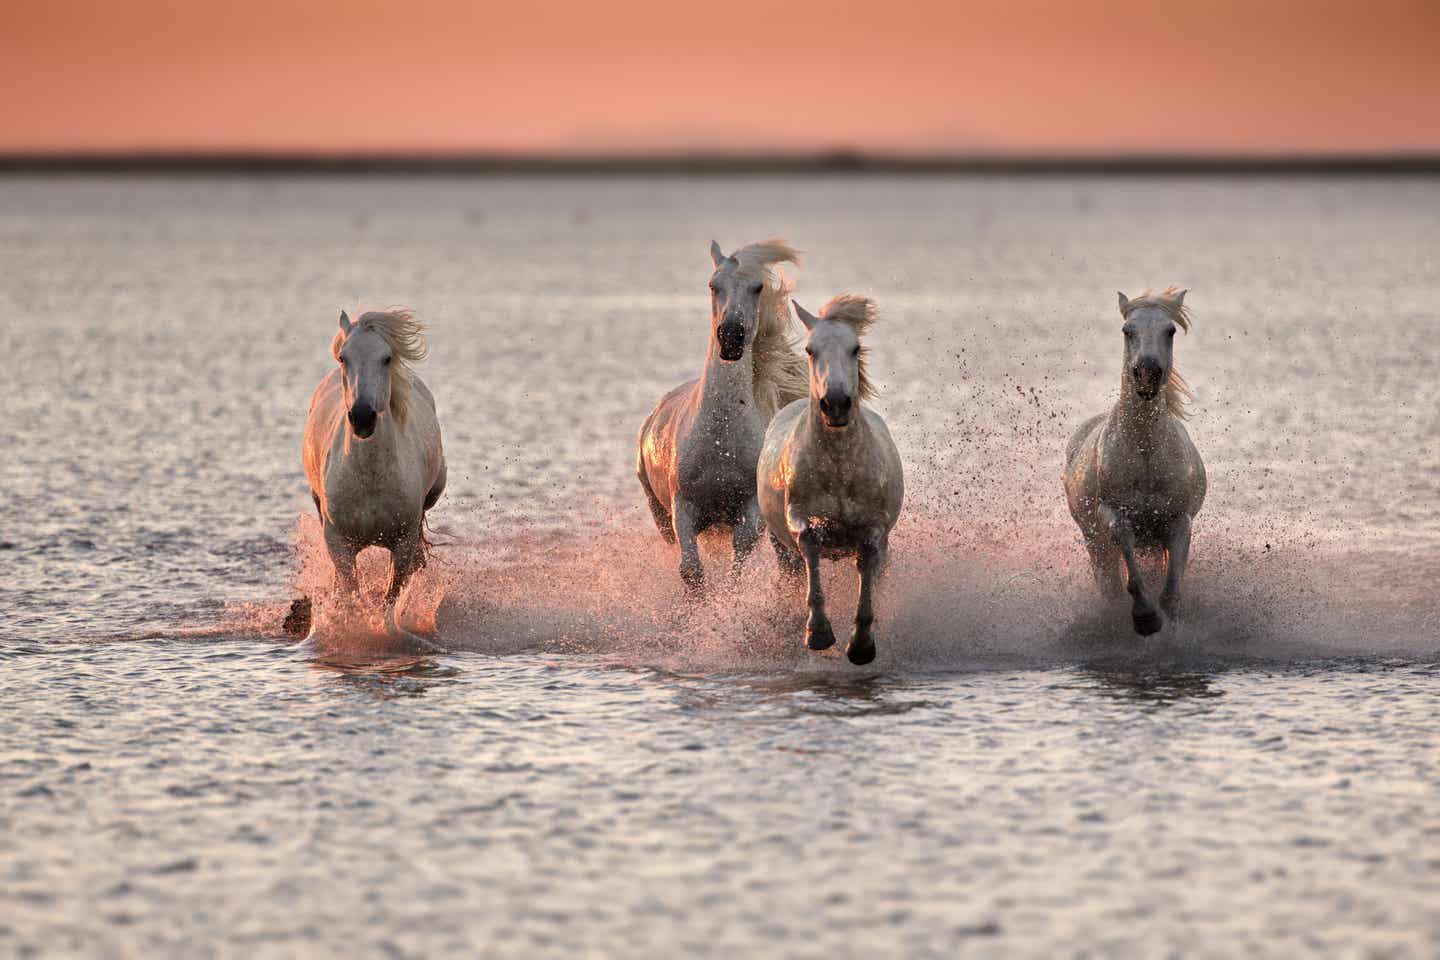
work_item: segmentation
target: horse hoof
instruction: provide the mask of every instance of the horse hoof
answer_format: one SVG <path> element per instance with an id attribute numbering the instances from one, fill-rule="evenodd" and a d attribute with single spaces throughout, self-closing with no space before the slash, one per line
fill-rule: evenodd
<path id="1" fill-rule="evenodd" d="M 415 655 L 443 655 L 449 653 L 445 647 L 405 630 L 401 629 L 391 634 L 392 639 L 396 642 L 401 649 L 399 652 Z"/>
<path id="2" fill-rule="evenodd" d="M 862 666 L 873 662 L 876 656 L 876 645 L 871 637 L 862 638 L 852 638 L 847 647 L 846 654 L 850 662 L 857 666 Z"/>
<path id="3" fill-rule="evenodd" d="M 817 651 L 827 649 L 833 646 L 836 641 L 831 625 L 826 620 L 818 623 L 807 624 L 806 637 L 806 644 L 809 649 Z"/>
<path id="4" fill-rule="evenodd" d="M 705 598 L 706 594 L 705 580 L 702 572 L 689 573 L 682 571 L 681 577 L 685 595 L 688 600 L 699 602 Z"/>
<path id="5" fill-rule="evenodd" d="M 419 636 L 399 625 L 394 607 L 385 609 L 384 618 L 384 625 L 388 638 L 405 653 L 417 655 L 436 655 L 448 653 L 444 647 L 429 640 Z"/>
<path id="6" fill-rule="evenodd" d="M 1160 608 L 1166 619 L 1175 620 L 1179 619 L 1180 605 L 1179 597 L 1171 596 L 1170 597 L 1162 596 L 1160 600 Z"/>
<path id="7" fill-rule="evenodd" d="M 287 614 L 282 624 L 282 629 L 286 635 L 299 638 L 305 637 L 310 633 L 313 613 L 312 602 L 309 597 L 303 596 L 293 601 Z"/>
<path id="8" fill-rule="evenodd" d="M 1159 631 L 1163 625 L 1163 619 L 1157 611 L 1152 610 L 1141 613 L 1134 613 L 1132 617 L 1135 631 L 1142 636 L 1149 636 Z"/>

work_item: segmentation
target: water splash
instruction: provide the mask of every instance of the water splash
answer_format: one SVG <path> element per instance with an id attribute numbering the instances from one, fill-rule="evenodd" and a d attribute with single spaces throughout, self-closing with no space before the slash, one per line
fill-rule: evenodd
<path id="1" fill-rule="evenodd" d="M 991 669 L 1070 662 L 1195 664 L 1306 659 L 1341 655 L 1412 654 L 1436 651 L 1436 605 L 1426 592 L 1423 564 L 1409 583 L 1397 581 L 1374 547 L 1288 519 L 1202 514 L 1187 582 L 1185 617 L 1143 641 L 1131 631 L 1127 604 L 1102 601 L 1096 593 L 1073 524 L 1053 510 L 1004 517 L 967 515 L 942 496 L 912 505 L 892 536 L 892 563 L 877 592 L 878 662 L 858 673 Z M 563 532 L 541 524 L 507 522 L 504 534 L 482 522 L 453 524 L 440 530 L 430 565 L 416 576 L 398 608 L 405 628 L 438 637 L 448 649 L 501 655 L 537 651 L 682 672 L 856 671 L 837 649 L 818 654 L 802 648 L 805 613 L 803 583 L 785 579 L 764 542 L 737 579 L 729 576 L 729 538 L 711 534 L 701 542 L 711 589 L 700 602 L 685 599 L 673 552 L 636 513 L 618 509 L 594 524 Z M 331 653 L 361 655 L 385 643 L 380 613 L 389 555 L 376 549 L 361 554 L 359 570 L 363 596 L 356 604 L 337 604 L 318 523 L 307 515 L 296 525 L 294 590 L 316 601 L 314 640 Z M 859 580 L 852 563 L 825 564 L 827 603 L 842 639 L 853 614 Z M 286 610 L 279 603 L 232 609 L 228 627 L 275 635 Z"/>

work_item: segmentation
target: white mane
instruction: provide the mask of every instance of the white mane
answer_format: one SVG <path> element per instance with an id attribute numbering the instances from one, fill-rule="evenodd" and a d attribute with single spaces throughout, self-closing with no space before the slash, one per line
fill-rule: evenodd
<path id="1" fill-rule="evenodd" d="M 742 278 L 762 280 L 765 285 L 760 298 L 757 332 L 753 347 L 753 397 L 758 407 L 771 415 L 791 402 L 808 395 L 808 365 L 791 330 L 793 321 L 788 302 L 794 285 L 775 265 L 784 262 L 799 264 L 800 252 L 782 238 L 773 237 L 740 248 L 732 255 L 737 262 L 736 275 Z"/>
<path id="2" fill-rule="evenodd" d="M 863 337 L 878 319 L 878 310 L 874 301 L 866 297 L 848 293 L 842 293 L 832 298 L 821 310 L 819 316 L 823 319 L 847 324 L 853 329 L 857 337 L 862 339 L 858 363 L 857 393 L 862 400 L 872 399 L 877 392 L 868 375 L 866 362 L 868 349 L 863 342 Z"/>

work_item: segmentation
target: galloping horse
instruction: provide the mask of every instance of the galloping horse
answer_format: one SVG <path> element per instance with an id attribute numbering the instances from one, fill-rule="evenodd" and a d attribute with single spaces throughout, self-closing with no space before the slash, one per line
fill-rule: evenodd
<path id="1" fill-rule="evenodd" d="M 425 650 L 434 646 L 396 626 L 393 606 L 410 576 L 425 563 L 424 516 L 439 498 L 446 484 L 446 467 L 433 395 L 410 366 L 426 357 L 424 327 L 407 309 L 363 313 L 355 323 L 342 311 L 331 349 L 338 366 L 325 377 L 314 393 L 306 425 L 303 451 L 306 474 L 340 587 L 353 594 L 358 590 L 355 568 L 357 554 L 367 546 L 382 546 L 392 553 L 392 576 L 385 598 L 385 625 L 394 636 Z"/>
<path id="2" fill-rule="evenodd" d="M 728 256 L 712 241 L 711 334 L 703 376 L 674 388 L 661 400 L 643 424 L 638 437 L 637 473 L 659 531 L 668 542 L 679 542 L 681 578 L 692 596 L 704 590 L 704 576 L 696 536 L 712 526 L 733 527 L 733 564 L 737 571 L 758 542 L 761 522 L 756 496 L 756 464 L 767 424 L 782 406 L 805 394 L 805 363 L 789 337 L 788 280 L 773 267 L 780 262 L 798 263 L 798 254 L 786 241 L 775 238 L 745 246 Z"/>
<path id="3" fill-rule="evenodd" d="M 875 658 L 872 598 L 874 583 L 888 559 L 889 535 L 898 518 L 904 497 L 903 464 L 883 418 L 859 402 L 875 395 L 865 366 L 865 350 L 860 339 L 876 320 L 875 304 L 865 297 L 842 295 L 831 300 L 816 318 L 796 303 L 795 310 L 810 333 L 806 348 L 809 359 L 809 396 L 788 405 L 771 422 L 757 466 L 756 480 L 761 510 L 783 569 L 793 575 L 808 573 L 806 645 L 819 651 L 836 642 L 825 608 L 819 568 L 820 557 L 855 556 L 860 575 L 860 593 L 853 634 L 845 652 L 852 664 L 867 664 Z"/>
<path id="4" fill-rule="evenodd" d="M 1162 614 L 1174 618 L 1179 611 L 1180 587 L 1188 560 L 1192 521 L 1203 505 L 1207 484 L 1203 462 L 1184 425 L 1190 391 L 1173 364 L 1174 331 L 1190 329 L 1191 315 L 1183 303 L 1186 291 L 1172 287 L 1158 294 L 1148 291 L 1133 300 L 1119 293 L 1124 349 L 1120 396 L 1113 408 L 1086 421 L 1067 444 L 1064 484 L 1071 514 L 1082 531 L 1098 586 L 1108 595 L 1118 595 L 1121 588 L 1119 561 L 1124 560 L 1134 628 L 1142 636 L 1156 633 L 1163 624 Z M 1157 611 L 1137 564 L 1136 550 L 1147 547 L 1164 549 L 1168 568 Z"/>

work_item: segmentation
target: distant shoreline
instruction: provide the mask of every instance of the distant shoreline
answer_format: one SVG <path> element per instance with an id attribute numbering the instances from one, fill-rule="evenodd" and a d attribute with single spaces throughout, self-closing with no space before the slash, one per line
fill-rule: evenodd
<path id="1" fill-rule="evenodd" d="M 837 151 L 810 155 L 591 155 L 587 156 L 390 153 L 335 154 L 214 152 L 152 152 L 73 154 L 0 154 L 0 175 L 106 174 L 381 175 L 474 175 L 507 174 L 576 175 L 734 175 L 801 173 L 880 175 L 1297 175 L 1440 175 L 1440 154 L 1299 156 L 1162 155 L 1092 156 L 883 156 Z"/>

